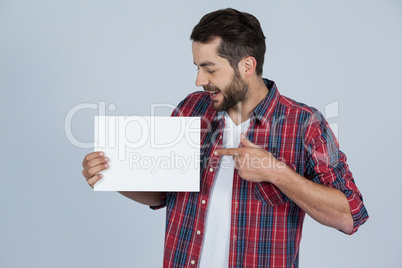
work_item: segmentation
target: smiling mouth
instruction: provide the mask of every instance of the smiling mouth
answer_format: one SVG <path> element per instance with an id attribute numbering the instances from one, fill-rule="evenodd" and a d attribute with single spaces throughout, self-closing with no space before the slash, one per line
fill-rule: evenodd
<path id="1" fill-rule="evenodd" d="M 208 92 L 214 96 L 220 91 L 210 91 Z"/>

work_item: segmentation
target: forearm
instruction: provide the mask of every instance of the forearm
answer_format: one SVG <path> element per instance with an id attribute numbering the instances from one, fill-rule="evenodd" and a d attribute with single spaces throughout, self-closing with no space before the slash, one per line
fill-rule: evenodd
<path id="1" fill-rule="evenodd" d="M 153 206 L 157 206 L 162 204 L 162 196 L 163 192 L 140 192 L 124 191 L 120 191 L 119 193 L 128 198 L 135 201 L 145 205 Z"/>
<path id="2" fill-rule="evenodd" d="M 352 232 L 353 226 L 353 219 L 351 215 L 349 203 L 345 195 L 339 190 L 315 183 L 301 176 L 289 168 L 286 168 L 279 177 L 272 182 L 286 195 L 308 214 L 314 219 L 322 224 L 341 230 L 346 233 Z"/>
<path id="3" fill-rule="evenodd" d="M 313 218 L 322 224 L 339 229 L 347 233 L 353 232 L 353 220 L 350 209 L 349 203 L 345 195 L 339 190 L 315 183 L 301 176 L 290 168 L 284 163 L 278 160 L 269 152 L 263 149 L 259 146 L 251 142 L 242 133 L 241 142 L 244 147 L 238 148 L 229 148 L 216 150 L 214 154 L 220 156 L 224 155 L 233 156 L 235 163 L 235 167 L 242 178 L 249 181 L 260 182 L 269 182 L 275 185 L 287 196 L 308 214 Z"/>

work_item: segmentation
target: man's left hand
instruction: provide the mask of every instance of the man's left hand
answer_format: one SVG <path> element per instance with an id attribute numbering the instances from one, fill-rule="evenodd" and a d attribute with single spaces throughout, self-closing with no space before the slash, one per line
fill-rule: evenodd
<path id="1" fill-rule="evenodd" d="M 288 167 L 282 162 L 278 160 L 269 152 L 265 150 L 259 146 L 253 143 L 246 138 L 244 134 L 241 134 L 241 142 L 244 147 L 236 148 L 219 149 L 215 151 L 215 155 L 221 156 L 225 155 L 233 157 L 235 163 L 235 167 L 238 171 L 239 175 L 244 179 L 248 181 L 257 182 L 273 182 L 274 180 L 279 178 L 281 173 Z"/>

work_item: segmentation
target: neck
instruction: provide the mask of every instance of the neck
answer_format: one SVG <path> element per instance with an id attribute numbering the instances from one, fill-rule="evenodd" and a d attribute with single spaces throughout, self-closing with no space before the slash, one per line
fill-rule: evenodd
<path id="1" fill-rule="evenodd" d="M 243 102 L 240 102 L 226 111 L 236 125 L 238 125 L 249 119 L 251 114 L 255 108 L 266 96 L 269 91 L 264 82 L 262 77 L 258 77 L 255 81 L 250 81 L 249 86 L 249 91 L 247 100 Z"/>

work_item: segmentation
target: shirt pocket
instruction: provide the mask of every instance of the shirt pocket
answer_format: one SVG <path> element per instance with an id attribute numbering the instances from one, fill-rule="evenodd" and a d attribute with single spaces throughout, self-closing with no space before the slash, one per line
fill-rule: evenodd
<path id="1" fill-rule="evenodd" d="M 269 182 L 258 182 L 260 183 L 256 183 L 255 190 L 255 198 L 265 204 L 271 206 L 275 206 L 283 204 L 292 200 L 286 196 L 278 187 L 273 184 Z M 285 160 L 287 159 L 279 158 L 279 162 L 280 161 L 284 163 L 290 168 L 294 171 L 297 172 L 297 167 L 295 163 L 292 163 Z"/>
<path id="2" fill-rule="evenodd" d="M 259 182 L 261 183 L 256 183 L 255 190 L 255 198 L 265 204 L 271 206 L 275 206 L 283 204 L 291 200 L 284 194 L 280 191 L 278 187 L 277 187 L 271 183 L 267 182 Z"/>

